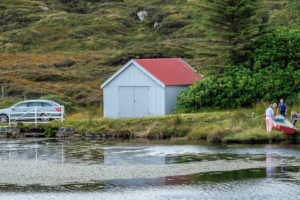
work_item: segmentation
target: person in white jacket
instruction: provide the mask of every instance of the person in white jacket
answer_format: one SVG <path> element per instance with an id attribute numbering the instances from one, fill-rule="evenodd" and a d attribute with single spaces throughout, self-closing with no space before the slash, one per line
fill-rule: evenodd
<path id="1" fill-rule="evenodd" d="M 273 126 L 274 112 L 272 108 L 273 106 L 274 105 L 270 104 L 268 109 L 266 111 L 266 122 L 267 130 L 268 132 L 272 131 Z"/>

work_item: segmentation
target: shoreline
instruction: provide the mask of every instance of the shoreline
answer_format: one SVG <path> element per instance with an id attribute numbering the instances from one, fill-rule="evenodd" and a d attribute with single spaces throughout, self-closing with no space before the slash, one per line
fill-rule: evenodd
<path id="1" fill-rule="evenodd" d="M 271 132 L 266 131 L 265 119 L 261 116 L 261 112 L 264 112 L 264 106 L 251 109 L 230 110 L 205 112 L 198 113 L 180 114 L 153 117 L 133 118 L 110 119 L 96 116 L 90 118 L 84 114 L 80 115 L 73 115 L 76 117 L 68 118 L 62 124 L 55 121 L 48 124 L 38 124 L 37 130 L 41 132 L 45 131 L 47 137 L 52 137 L 59 131 L 59 127 L 63 126 L 72 128 L 74 130 L 72 134 L 58 133 L 55 137 L 69 137 L 69 136 L 81 138 L 137 138 L 160 139 L 181 138 L 198 141 L 203 140 L 209 141 L 213 143 L 236 143 L 247 144 L 289 142 L 295 143 L 298 139 L 300 142 L 300 136 L 298 132 L 292 135 L 286 135 L 285 133 L 275 130 Z M 22 130 L 28 130 L 29 124 L 20 124 L 17 126 Z"/>

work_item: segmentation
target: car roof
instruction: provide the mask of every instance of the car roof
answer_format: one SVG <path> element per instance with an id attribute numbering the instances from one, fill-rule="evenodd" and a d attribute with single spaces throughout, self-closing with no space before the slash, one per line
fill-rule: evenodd
<path id="1" fill-rule="evenodd" d="M 21 101 L 24 102 L 50 102 L 48 101 L 52 102 L 54 101 L 46 100 L 27 100 L 25 101 Z M 20 101 L 20 103 L 21 103 L 21 102 Z"/>
<path id="2" fill-rule="evenodd" d="M 46 102 L 53 103 L 57 105 L 59 105 L 59 104 L 53 101 L 49 100 L 25 100 L 27 101 L 23 101 L 16 104 L 23 103 L 37 102 Z"/>

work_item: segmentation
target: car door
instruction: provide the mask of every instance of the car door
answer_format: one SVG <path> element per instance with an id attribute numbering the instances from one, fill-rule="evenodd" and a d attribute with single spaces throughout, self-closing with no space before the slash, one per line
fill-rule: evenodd
<path id="1" fill-rule="evenodd" d="M 11 121 L 22 120 L 26 120 L 25 116 L 26 117 L 28 117 L 26 113 L 27 111 L 28 113 L 28 103 L 24 102 L 26 103 L 21 103 L 17 104 L 10 109 L 10 117 Z"/>
<path id="2" fill-rule="evenodd" d="M 31 120 L 34 120 L 35 114 L 35 109 L 36 107 L 37 117 L 41 115 L 43 111 L 42 110 L 42 103 L 40 102 L 30 102 L 28 105 L 28 110 L 29 110 L 31 111 L 27 114 L 31 117 Z"/>
<path id="3" fill-rule="evenodd" d="M 42 109 L 45 114 L 48 114 L 48 116 L 53 116 L 51 117 L 55 116 L 55 108 L 49 103 L 44 102 L 42 103 L 43 107 Z"/>

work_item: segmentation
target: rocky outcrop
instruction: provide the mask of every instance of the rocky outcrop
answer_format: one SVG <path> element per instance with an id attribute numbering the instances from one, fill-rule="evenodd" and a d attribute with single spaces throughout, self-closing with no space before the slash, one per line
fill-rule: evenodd
<path id="1" fill-rule="evenodd" d="M 95 133 L 91 131 L 87 132 L 83 137 L 90 138 L 98 137 L 99 138 L 130 138 L 134 136 L 129 130 L 112 130 L 106 129 L 100 132 Z"/>
<path id="2" fill-rule="evenodd" d="M 45 11 L 48 11 L 50 9 L 48 7 L 38 6 L 39 8 Z"/>
<path id="3" fill-rule="evenodd" d="M 141 11 L 137 13 L 137 15 L 142 22 L 148 15 L 148 12 L 146 11 Z"/>

